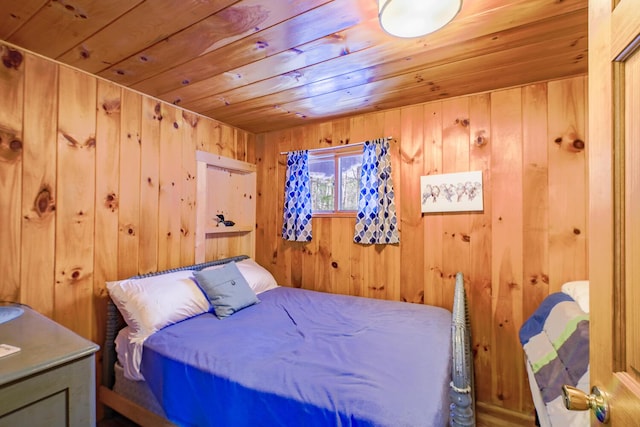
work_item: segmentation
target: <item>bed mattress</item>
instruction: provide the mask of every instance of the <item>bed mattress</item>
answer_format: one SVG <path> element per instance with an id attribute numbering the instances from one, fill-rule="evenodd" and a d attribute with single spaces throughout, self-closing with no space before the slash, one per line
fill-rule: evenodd
<path id="1" fill-rule="evenodd" d="M 144 345 L 141 369 L 147 383 L 169 420 L 179 425 L 240 427 L 245 426 L 394 426 L 447 426 L 449 415 L 449 387 L 451 367 L 451 313 L 444 309 L 422 305 L 330 294 L 291 288 L 281 287 L 259 294 L 261 302 L 221 320 L 207 313 L 165 328 L 149 337 Z"/>
<path id="2" fill-rule="evenodd" d="M 166 418 L 166 415 L 155 397 L 148 387 L 145 381 L 138 381 L 130 380 L 125 377 L 123 367 L 117 362 L 114 367 L 115 383 L 114 381 L 113 391 L 140 406 L 158 415 Z"/>

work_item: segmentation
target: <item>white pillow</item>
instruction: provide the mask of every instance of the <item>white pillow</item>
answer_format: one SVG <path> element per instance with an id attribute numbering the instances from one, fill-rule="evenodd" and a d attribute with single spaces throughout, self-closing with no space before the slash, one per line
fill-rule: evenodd
<path id="1" fill-rule="evenodd" d="M 580 281 L 573 281 L 563 284 L 561 288 L 562 292 L 567 294 L 570 296 L 578 303 L 580 307 L 585 313 L 589 313 L 589 281 L 585 280 Z"/>
<path id="2" fill-rule="evenodd" d="M 181 271 L 154 276 L 141 279 L 129 279 L 113 282 L 107 282 L 107 289 L 112 299 L 122 314 L 127 324 L 131 329 L 131 337 L 133 342 L 143 341 L 150 335 L 166 326 L 209 311 L 210 305 L 206 297 L 194 281 L 192 270 Z"/>
<path id="3" fill-rule="evenodd" d="M 269 271 L 251 259 L 246 259 L 235 263 L 236 265 L 245 279 L 256 294 L 278 287 L 278 285 L 275 279 Z M 221 268 L 224 264 L 222 265 L 217 265 L 205 268 L 204 270 L 211 270 Z"/>

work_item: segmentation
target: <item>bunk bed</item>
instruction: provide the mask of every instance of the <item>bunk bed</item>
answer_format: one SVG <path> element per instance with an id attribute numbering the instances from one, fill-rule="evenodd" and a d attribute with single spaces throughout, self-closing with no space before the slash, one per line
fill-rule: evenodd
<path id="1" fill-rule="evenodd" d="M 110 295 L 103 360 L 103 383 L 98 394 L 102 403 L 141 425 L 227 426 L 416 426 L 473 425 L 473 376 L 462 274 L 457 276 L 454 316 L 447 310 L 432 306 L 325 293 L 276 285 L 271 275 L 246 255 L 154 273 L 108 284 Z M 237 309 L 223 305 L 221 314 L 214 300 L 213 309 L 202 302 L 194 289 L 203 289 L 206 303 L 210 284 L 200 283 L 217 274 L 217 269 L 239 269 L 253 292 Z M 164 289 L 160 296 L 148 291 L 158 284 Z M 175 290 L 167 291 L 173 286 L 187 290 L 185 297 Z"/>

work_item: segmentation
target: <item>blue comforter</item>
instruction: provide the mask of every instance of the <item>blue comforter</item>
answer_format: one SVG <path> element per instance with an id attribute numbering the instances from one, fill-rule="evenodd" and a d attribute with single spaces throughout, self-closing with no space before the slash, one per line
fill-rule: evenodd
<path id="1" fill-rule="evenodd" d="M 451 366 L 450 333 L 451 313 L 443 309 L 429 306 L 338 295 L 281 287 L 259 294 L 261 302 L 220 321 L 213 314 L 204 314 L 166 328 L 154 334 L 145 342 L 141 367 L 143 375 L 171 421 L 182 426 L 293 426 L 297 427 L 356 426 L 445 426 L 448 420 L 448 394 Z"/>

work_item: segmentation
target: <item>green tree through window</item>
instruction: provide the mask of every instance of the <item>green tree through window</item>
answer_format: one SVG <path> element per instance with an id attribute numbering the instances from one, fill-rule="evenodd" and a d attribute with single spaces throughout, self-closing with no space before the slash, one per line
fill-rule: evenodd
<path id="1" fill-rule="evenodd" d="M 362 156 L 360 151 L 356 152 L 352 151 L 346 152 L 325 152 L 316 154 L 310 153 L 309 160 L 309 169 L 311 185 L 312 208 L 313 214 L 326 214 L 352 212 L 357 211 L 359 185 Z"/>

